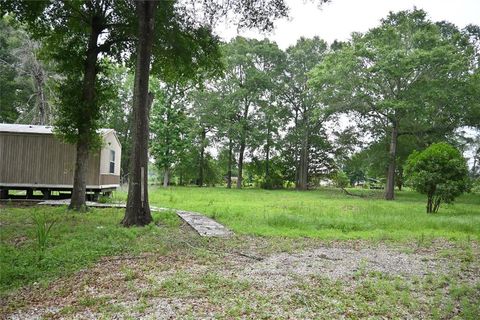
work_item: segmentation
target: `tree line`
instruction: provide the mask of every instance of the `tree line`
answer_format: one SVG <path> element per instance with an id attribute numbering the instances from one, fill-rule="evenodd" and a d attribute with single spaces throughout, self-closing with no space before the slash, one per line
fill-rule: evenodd
<path id="1" fill-rule="evenodd" d="M 68 142 L 76 144 L 76 159 L 71 203 L 69 207 L 76 210 L 86 210 L 86 172 L 89 151 L 99 145 L 99 138 L 97 133 L 106 102 L 112 99 L 109 72 L 109 61 L 128 64 L 134 70 L 131 125 L 132 143 L 130 156 L 128 200 L 123 225 L 145 225 L 152 221 L 148 199 L 148 143 L 149 115 L 154 96 L 149 90 L 149 75 L 156 75 L 165 81 L 196 78 L 201 71 L 215 70 L 217 66 L 219 41 L 212 31 L 213 26 L 222 18 L 242 28 L 256 28 L 262 30 L 272 30 L 274 20 L 288 15 L 288 8 L 283 0 L 267 0 L 259 2 L 240 0 L 227 1 L 211 0 L 198 3 L 192 0 L 164 1 L 153 0 L 149 1 L 76 0 L 72 1 L 53 0 L 25 1 L 1 0 L 0 5 L 0 16 L 11 15 L 25 26 L 31 37 L 41 42 L 45 55 L 55 62 L 55 69 L 61 76 L 59 83 L 58 107 L 56 111 L 55 128 L 58 135 Z"/>
<path id="2" fill-rule="evenodd" d="M 363 34 L 354 33 L 349 41 L 328 44 L 320 38 L 299 39 L 296 44 L 282 51 L 273 41 L 238 37 L 224 44 L 211 30 L 221 12 L 230 12 L 240 25 L 268 30 L 272 27 L 272 21 L 288 13 L 282 1 L 267 1 L 258 7 L 247 1 L 233 1 L 218 11 L 220 1 L 205 2 L 203 10 L 188 10 L 190 2 L 106 1 L 2 1 L 2 9 L 9 14 L 3 18 L 1 27 L 19 37 L 13 30 L 27 30 L 29 39 L 39 44 L 39 50 L 49 63 L 39 62 L 43 69 L 57 75 L 51 77 L 57 89 L 48 103 L 57 132 L 68 141 L 77 144 L 77 163 L 74 187 L 78 198 L 72 198 L 72 207 L 80 208 L 84 203 L 84 173 L 89 149 L 98 146 L 97 127 L 106 126 L 116 129 L 126 155 L 122 161 L 122 174 L 129 183 L 129 199 L 124 224 L 145 224 L 149 218 L 147 185 L 149 154 L 166 187 L 170 184 L 224 185 L 238 188 L 250 184 L 269 189 L 293 186 L 304 191 L 326 177 L 336 179 L 344 174 L 353 186 L 369 178 L 385 178 L 385 199 L 393 199 L 395 187 L 401 188 L 404 183 L 403 164 L 414 150 L 423 150 L 434 142 L 447 141 L 459 147 L 475 149 L 472 175 L 478 175 L 479 141 L 464 134 L 458 129 L 468 127 L 472 133 L 480 127 L 480 75 L 479 71 L 480 27 L 471 25 L 461 29 L 447 22 L 431 22 L 424 11 L 416 9 L 389 14 L 378 26 Z M 12 88 L 11 106 L 1 109 L 2 121 L 15 121 L 28 112 L 13 104 L 39 91 L 30 89 L 21 97 L 14 97 Z M 5 80 L 13 87 L 22 85 L 12 50 L 0 51 L 3 66 L 14 75 Z M 12 28 L 12 14 L 23 23 Z M 36 102 L 32 114 L 38 114 L 42 104 Z"/>

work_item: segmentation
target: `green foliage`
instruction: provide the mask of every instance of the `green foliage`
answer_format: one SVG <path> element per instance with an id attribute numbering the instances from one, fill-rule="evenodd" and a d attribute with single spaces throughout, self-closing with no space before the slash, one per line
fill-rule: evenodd
<path id="1" fill-rule="evenodd" d="M 269 189 L 281 189 L 285 187 L 285 183 L 288 179 L 284 173 L 284 169 L 283 164 L 280 157 L 276 156 L 269 160 L 269 174 L 267 178 L 265 170 L 266 166 L 266 160 L 261 160 L 257 158 L 253 158 L 252 161 L 247 164 L 246 163 L 247 181 L 250 176 L 254 187 L 258 188 Z"/>
<path id="2" fill-rule="evenodd" d="M 120 170 L 120 174 L 122 178 L 122 182 L 125 181 L 128 174 L 130 158 L 131 141 L 132 105 L 133 91 L 132 93 L 133 83 L 133 76 L 128 68 L 113 64 L 110 65 L 108 76 L 111 82 L 110 93 L 114 95 L 115 99 L 104 99 L 105 104 L 101 110 L 101 117 L 99 125 L 103 128 L 114 128 L 122 147 L 122 153 Z"/>
<path id="3" fill-rule="evenodd" d="M 49 219 L 44 211 L 41 213 L 35 212 L 32 215 L 32 219 L 34 223 L 35 227 L 37 241 L 38 249 L 38 258 L 40 262 L 43 259 L 45 250 L 47 246 L 47 242 L 49 238 L 50 232 L 56 221 L 55 219 Z"/>
<path id="4" fill-rule="evenodd" d="M 310 73 L 310 84 L 316 88 L 323 103 L 327 105 L 331 112 L 355 115 L 363 120 L 358 125 L 378 141 L 389 139 L 393 148 L 386 153 L 390 168 L 394 168 L 398 150 L 397 143 L 397 136 L 417 137 L 429 144 L 433 141 L 443 140 L 461 126 L 470 123 L 472 111 L 478 107 L 479 85 L 474 89 L 476 81 L 475 75 L 478 71 L 478 65 L 472 62 L 477 58 L 475 51 L 475 41 L 471 41 L 469 35 L 450 24 L 434 23 L 428 19 L 424 11 L 415 9 L 391 14 L 381 21 L 381 25 L 364 34 L 356 33 L 352 35 L 352 40 L 326 55 L 325 59 Z M 389 170 L 388 187 L 393 187 L 395 170 Z"/>
<path id="5" fill-rule="evenodd" d="M 282 152 L 285 156 L 286 165 L 291 168 L 290 179 L 298 184 L 308 185 L 308 178 L 317 177 L 332 168 L 330 155 L 331 149 L 324 130 L 324 122 L 327 117 L 325 107 L 322 103 L 316 90 L 307 84 L 307 75 L 309 71 L 322 61 L 328 49 L 326 42 L 318 37 L 308 39 L 301 37 L 296 44 L 287 48 L 286 52 L 284 72 L 281 78 L 281 88 L 280 96 L 288 111 L 285 122 L 294 123 L 288 129 L 283 142 L 284 147 Z"/>
<path id="6" fill-rule="evenodd" d="M 413 188 L 419 192 L 427 195 L 427 213 L 437 212 L 441 202 L 450 203 L 457 197 L 468 190 L 468 169 L 465 160 L 458 150 L 446 143 L 437 143 L 432 145 L 422 152 L 414 152 L 409 156 L 405 166 L 405 173 Z"/>
<path id="7" fill-rule="evenodd" d="M 159 171 L 164 173 L 167 170 L 173 169 L 178 162 L 187 155 L 187 150 L 192 148 L 191 132 L 192 122 L 188 117 L 185 108 L 185 104 L 181 94 L 178 94 L 176 84 L 172 86 L 168 86 L 163 93 L 157 82 L 153 81 L 153 87 L 157 86 L 155 89 L 155 99 L 151 113 L 151 121 L 150 126 L 153 137 L 150 141 L 151 154 L 155 159 L 155 163 Z"/>
<path id="8" fill-rule="evenodd" d="M 339 170 L 333 176 L 333 180 L 337 188 L 345 188 L 349 185 L 350 181 L 350 180 L 347 174 L 343 171 Z"/>
<path id="9" fill-rule="evenodd" d="M 59 107 L 55 116 L 55 126 L 54 130 L 57 135 L 69 143 L 75 143 L 79 141 L 80 137 L 80 127 L 84 132 L 88 138 L 90 149 L 95 149 L 101 146 L 101 138 L 97 131 L 105 121 L 101 116 L 107 113 L 107 108 L 113 104 L 113 100 L 117 99 L 117 88 L 113 74 L 116 67 L 107 59 L 103 59 L 98 63 L 97 70 L 97 80 L 95 83 L 95 102 L 87 105 L 83 102 L 82 91 L 78 89 L 83 87 L 83 73 L 75 71 L 71 73 L 67 73 L 66 77 L 59 86 L 60 98 Z M 79 103 L 84 105 L 79 107 Z"/>
<path id="10" fill-rule="evenodd" d="M 106 59 L 99 63 L 97 58 L 101 52 L 103 57 L 114 56 L 118 53 L 127 32 L 126 24 L 130 17 L 123 1 L 114 2 L 100 1 L 85 2 L 81 1 L 45 1 L 8 1 L 2 2 L 2 11 L 13 13 L 18 20 L 23 22 L 32 36 L 42 41 L 44 56 L 55 61 L 56 71 L 62 75 L 59 91 L 60 102 L 55 121 L 56 132 L 69 143 L 76 143 L 81 139 L 83 143 L 90 147 L 98 147 L 99 139 L 97 133 L 100 122 L 101 107 L 106 103 L 107 97 L 112 98 L 108 73 L 109 63 Z M 101 45 L 96 41 L 101 33 L 103 36 Z"/>
<path id="11" fill-rule="evenodd" d="M 45 62 L 40 60 L 39 53 L 40 44 L 29 37 L 23 25 L 16 21 L 15 17 L 11 15 L 0 16 L 0 118 L 0 122 L 13 123 L 49 124 L 51 120 L 51 111 L 49 106 L 53 97 L 51 88 L 53 83 L 49 66 Z M 39 103 L 42 103 L 42 110 L 39 110 Z"/>

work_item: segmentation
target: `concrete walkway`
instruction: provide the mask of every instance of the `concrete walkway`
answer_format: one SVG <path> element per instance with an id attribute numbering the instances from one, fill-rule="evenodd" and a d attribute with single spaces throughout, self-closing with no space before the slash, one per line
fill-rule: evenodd
<path id="1" fill-rule="evenodd" d="M 209 237 L 228 237 L 233 235 L 233 232 L 214 220 L 200 213 L 167 208 L 160 208 L 151 206 L 151 211 L 157 212 L 168 211 L 173 211 L 183 220 L 195 230 L 200 236 Z M 100 208 L 126 208 L 125 204 L 104 203 L 100 203 L 87 201 L 86 205 L 89 207 Z M 53 206 L 70 205 L 70 199 L 65 199 L 63 200 L 48 200 L 37 203 L 40 205 L 48 205 Z"/>
<path id="2" fill-rule="evenodd" d="M 228 229 L 214 220 L 203 215 L 199 213 L 179 210 L 174 210 L 180 218 L 186 222 L 202 236 L 209 237 L 228 237 L 233 235 L 233 232 Z"/>

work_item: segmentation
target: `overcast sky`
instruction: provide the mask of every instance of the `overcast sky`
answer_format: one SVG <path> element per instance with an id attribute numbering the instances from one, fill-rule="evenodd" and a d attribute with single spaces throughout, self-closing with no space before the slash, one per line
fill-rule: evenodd
<path id="1" fill-rule="evenodd" d="M 455 24 L 459 27 L 463 27 L 468 24 L 475 24 L 480 25 L 480 0 L 356 0 L 333 0 L 329 3 L 318 7 L 318 1 L 286 0 L 291 9 L 290 19 L 277 21 L 275 30 L 270 34 L 261 34 L 251 31 L 239 34 L 248 37 L 262 38 L 266 37 L 277 42 L 282 50 L 293 44 L 302 36 L 307 37 L 318 36 L 330 43 L 335 39 L 347 40 L 353 31 L 363 32 L 378 25 L 380 19 L 386 17 L 390 11 L 396 11 L 413 8 L 414 6 L 427 12 L 431 20 L 436 21 L 446 20 Z M 237 29 L 228 29 L 223 23 L 216 30 L 225 41 L 237 35 Z"/>

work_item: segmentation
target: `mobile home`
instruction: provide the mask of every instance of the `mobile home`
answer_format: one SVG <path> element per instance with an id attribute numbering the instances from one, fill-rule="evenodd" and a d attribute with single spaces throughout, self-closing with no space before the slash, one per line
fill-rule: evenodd
<path id="1" fill-rule="evenodd" d="M 52 127 L 48 126 L 8 124 L 0 124 L 0 198 L 16 197 L 12 194 L 8 194 L 10 190 L 25 190 L 27 198 L 33 197 L 35 191 L 41 191 L 44 198 L 50 198 L 52 191 L 65 192 L 70 192 L 73 188 L 73 182 L 76 154 L 76 146 L 61 141 L 53 134 Z M 121 146 L 114 129 L 99 129 L 103 141 L 101 149 L 91 151 L 88 162 L 87 181 L 87 192 L 95 196 L 101 193 L 109 193 L 119 187 L 120 181 L 120 170 Z"/>

